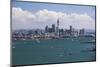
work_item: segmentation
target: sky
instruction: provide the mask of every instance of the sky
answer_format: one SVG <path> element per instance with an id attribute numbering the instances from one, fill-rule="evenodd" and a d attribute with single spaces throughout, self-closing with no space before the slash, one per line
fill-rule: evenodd
<path id="1" fill-rule="evenodd" d="M 28 2 L 17 2 L 19 1 L 15 2 L 16 1 L 12 2 L 12 28 L 15 29 L 44 29 L 47 24 L 50 28 L 52 24 L 56 24 L 55 25 L 57 24 L 57 19 L 59 19 L 59 26 L 60 28 L 69 29 L 70 24 L 71 25 L 76 29 L 83 29 L 81 28 L 88 29 L 93 29 L 94 31 L 95 27 L 95 6 L 88 6 L 84 5 L 86 6 L 80 5 L 64 4 L 58 4 L 48 3 L 44 3 Z"/>

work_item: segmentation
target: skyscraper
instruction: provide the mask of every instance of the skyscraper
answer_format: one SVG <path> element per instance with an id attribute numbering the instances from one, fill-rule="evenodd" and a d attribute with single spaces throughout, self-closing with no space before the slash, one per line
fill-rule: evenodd
<path id="1" fill-rule="evenodd" d="M 52 32 L 55 32 L 55 24 L 52 24 Z"/>
<path id="2" fill-rule="evenodd" d="M 57 19 L 57 26 L 59 30 L 59 19 Z"/>
<path id="3" fill-rule="evenodd" d="M 72 36 L 72 26 L 70 24 L 70 36 Z"/>
<path id="4" fill-rule="evenodd" d="M 84 28 L 83 30 L 82 28 L 79 33 L 80 36 L 84 36 L 85 32 Z"/>
<path id="5" fill-rule="evenodd" d="M 45 28 L 45 33 L 48 33 L 49 31 L 49 29 L 47 25 Z"/>
<path id="6" fill-rule="evenodd" d="M 57 23 L 56 32 L 57 36 L 59 36 L 59 19 L 57 19 Z"/>

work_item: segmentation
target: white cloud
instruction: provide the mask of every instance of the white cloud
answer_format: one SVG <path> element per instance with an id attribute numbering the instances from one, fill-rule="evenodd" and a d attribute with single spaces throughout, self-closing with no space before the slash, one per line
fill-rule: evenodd
<path id="1" fill-rule="evenodd" d="M 21 22 L 23 22 L 32 21 L 35 17 L 31 12 L 24 10 L 20 8 L 14 8 L 12 9 L 12 13 L 13 17 L 12 15 L 13 19 L 18 20 Z"/>
<path id="2" fill-rule="evenodd" d="M 57 18 L 59 17 L 60 24 L 60 28 L 69 28 L 69 25 L 71 25 L 75 28 L 80 29 L 80 28 L 91 29 L 95 29 L 95 20 L 92 18 L 87 14 L 83 14 L 71 13 L 69 14 L 61 12 L 51 11 L 50 11 L 46 9 L 40 10 L 34 13 L 31 12 L 27 10 L 23 10 L 22 8 L 14 7 L 12 9 L 12 25 L 13 29 L 25 29 L 30 28 L 28 29 L 36 28 L 40 28 L 38 27 L 43 28 L 47 25 L 51 26 L 49 25 L 54 24 L 56 24 Z"/>

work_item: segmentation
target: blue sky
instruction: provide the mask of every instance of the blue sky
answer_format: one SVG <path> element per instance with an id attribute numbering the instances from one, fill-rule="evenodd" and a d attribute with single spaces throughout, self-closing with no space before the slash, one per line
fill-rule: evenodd
<path id="1" fill-rule="evenodd" d="M 94 20 L 95 18 L 95 6 L 85 6 L 83 5 L 79 6 L 81 5 L 77 5 L 65 4 L 67 5 L 61 4 L 52 4 L 40 3 L 36 3 L 32 2 L 34 3 L 30 2 L 13 2 L 13 5 L 11 6 L 16 7 L 20 7 L 26 10 L 33 11 L 37 11 L 42 9 L 46 9 L 59 12 L 70 13 L 79 13 L 80 14 L 85 13 L 92 17 Z"/>
<path id="2" fill-rule="evenodd" d="M 54 20 L 55 17 L 57 13 L 61 12 L 64 15 L 65 14 L 65 16 L 61 18 L 63 19 L 63 21 L 61 21 L 62 23 L 61 24 L 62 26 L 61 27 L 63 28 L 64 27 L 65 28 L 65 27 L 68 28 L 69 27 L 69 25 L 73 25 L 75 27 L 79 29 L 80 28 L 86 27 L 86 29 L 90 28 L 90 29 L 95 29 L 95 6 L 86 6 L 86 5 L 71 5 L 71 4 L 53 4 L 53 3 L 22 2 L 20 1 L 19 2 L 18 1 L 16 2 L 14 1 L 12 2 L 12 8 L 21 8 L 23 13 L 20 15 L 25 14 L 26 17 L 24 18 L 25 20 L 23 20 L 28 22 L 29 21 L 34 23 L 24 23 L 24 25 L 23 25 L 23 22 L 19 20 L 21 20 L 21 17 L 19 17 L 19 19 L 17 18 L 17 20 L 15 21 L 15 19 L 13 19 L 14 20 L 13 25 L 14 28 L 18 28 L 21 29 L 21 28 L 25 28 L 26 27 L 26 28 L 33 28 L 34 27 L 34 28 L 37 28 L 39 26 L 39 27 L 44 28 L 45 27 L 45 24 L 48 24 L 49 25 L 49 24 L 52 24 L 52 23 L 57 24 L 55 23 L 56 19 Z M 42 20 L 41 17 L 44 17 L 43 19 L 44 19 L 43 24 L 41 20 L 41 23 L 39 21 L 34 21 L 34 18 L 30 18 L 33 19 L 33 20 L 29 20 L 30 17 L 30 15 L 29 15 L 29 18 L 26 16 L 27 14 L 25 14 L 26 13 L 26 11 L 29 12 L 29 14 L 32 13 L 32 15 L 31 16 L 35 16 L 35 20 L 38 20 L 41 19 Z M 48 12 L 49 16 L 45 17 L 45 12 Z M 36 18 L 37 17 L 36 14 L 38 13 L 39 16 L 39 19 Z M 53 15 L 50 17 L 50 14 L 52 14 L 52 12 L 51 11 L 53 11 L 53 13 L 54 15 Z M 39 11 L 42 11 L 42 16 L 41 16 L 41 13 Z M 49 18 L 50 21 L 47 21 L 48 20 L 47 18 Z M 73 15 L 73 13 L 76 15 Z M 70 14 L 67 16 L 67 14 Z M 26 19 L 28 18 L 28 21 Z M 36 23 L 36 22 L 39 22 L 39 23 Z M 46 9 L 45 11 L 44 9 Z M 15 11 L 13 11 L 14 13 Z M 66 15 L 65 13 L 67 13 Z M 54 17 L 53 19 L 52 17 Z M 18 24 L 17 22 L 19 22 Z M 46 22 L 48 22 L 48 23 L 46 23 Z M 37 26 L 37 24 L 39 25 Z M 21 11 L 18 12 L 18 13 Z M 18 16 L 19 14 L 17 15 Z M 74 16 L 74 18 L 73 17 Z M 66 20 L 66 19 L 68 19 Z M 69 19 L 71 19 L 69 20 Z M 18 21 L 16 22 L 16 21 Z M 50 21 L 52 21 L 50 22 Z M 72 21 L 74 21 L 72 22 Z M 25 25 L 25 24 L 27 24 Z M 36 13 L 36 14 L 35 13 Z M 55 14 L 54 14 L 55 13 Z M 40 14 L 40 15 L 39 15 Z M 66 17 L 65 16 L 66 16 Z M 23 18 L 22 19 L 23 19 Z M 45 23 L 44 22 L 45 22 Z M 20 25 L 20 26 L 19 26 Z M 33 26 L 32 26 L 33 25 Z"/>

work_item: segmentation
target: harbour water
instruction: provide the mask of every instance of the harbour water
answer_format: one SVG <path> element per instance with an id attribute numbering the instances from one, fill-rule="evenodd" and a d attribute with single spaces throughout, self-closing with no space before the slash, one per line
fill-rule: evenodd
<path id="1" fill-rule="evenodd" d="M 90 42 L 95 38 L 89 37 L 81 37 L 79 38 L 73 38 L 57 39 L 51 39 L 35 40 L 19 40 L 13 41 L 12 46 L 13 46 L 12 49 L 12 64 L 15 65 L 20 65 L 35 64 L 43 64 L 54 63 L 73 62 L 88 61 L 95 61 L 96 59 L 96 49 L 95 51 L 96 43 L 94 42 Z"/>

